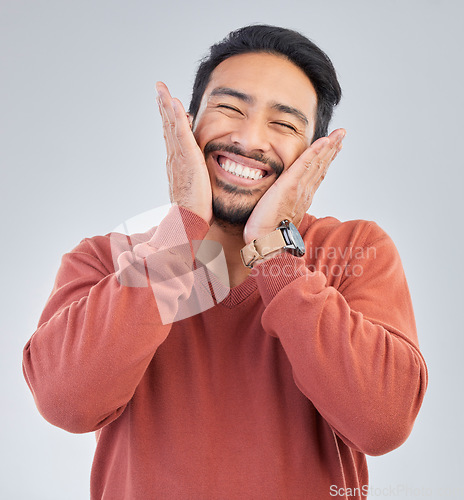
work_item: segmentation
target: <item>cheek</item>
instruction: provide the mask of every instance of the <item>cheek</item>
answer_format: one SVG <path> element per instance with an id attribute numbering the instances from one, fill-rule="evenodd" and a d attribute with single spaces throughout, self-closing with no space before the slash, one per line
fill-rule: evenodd
<path id="1" fill-rule="evenodd" d="M 276 151 L 285 166 L 284 170 L 290 167 L 301 155 L 305 151 L 309 145 L 298 139 L 294 141 L 290 141 L 286 144 L 279 147 Z"/>
<path id="2" fill-rule="evenodd" d="M 200 119 L 194 127 L 194 135 L 197 142 L 202 149 L 208 142 L 222 138 L 231 133 L 232 131 L 230 124 L 230 120 L 226 120 L 220 116 L 210 117 L 206 120 Z"/>

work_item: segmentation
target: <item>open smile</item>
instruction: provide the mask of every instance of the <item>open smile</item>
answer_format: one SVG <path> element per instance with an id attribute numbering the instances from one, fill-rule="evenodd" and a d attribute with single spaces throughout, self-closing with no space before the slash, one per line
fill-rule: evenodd
<path id="1" fill-rule="evenodd" d="M 256 183 L 262 179 L 271 175 L 271 171 L 268 166 L 257 161 L 229 153 L 221 152 L 213 156 L 216 163 L 224 177 L 234 182 L 245 183 L 248 185 Z"/>

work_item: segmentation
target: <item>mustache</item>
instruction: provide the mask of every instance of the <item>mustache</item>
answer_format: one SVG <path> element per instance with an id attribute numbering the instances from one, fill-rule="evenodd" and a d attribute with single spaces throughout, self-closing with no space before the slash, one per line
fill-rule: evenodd
<path id="1" fill-rule="evenodd" d="M 210 142 L 206 144 L 203 152 L 206 160 L 208 155 L 214 152 L 218 151 L 222 151 L 227 152 L 251 159 L 264 164 L 268 166 L 276 173 L 277 177 L 283 172 L 284 168 L 283 163 L 274 161 L 261 153 L 248 153 L 244 151 L 236 145 L 226 144 L 215 142 Z"/>

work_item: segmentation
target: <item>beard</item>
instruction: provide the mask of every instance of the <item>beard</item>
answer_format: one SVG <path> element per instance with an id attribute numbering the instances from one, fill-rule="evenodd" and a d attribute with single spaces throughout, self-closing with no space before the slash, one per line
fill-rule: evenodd
<path id="1" fill-rule="evenodd" d="M 235 226 L 244 226 L 252 212 L 257 202 L 246 203 L 240 202 L 233 204 L 226 204 L 225 201 L 218 196 L 213 196 L 212 207 L 214 217 L 224 223 Z M 222 184 L 230 189 L 230 185 L 224 184 L 220 181 L 217 181 L 217 185 Z"/>
<path id="2" fill-rule="evenodd" d="M 258 189 L 248 189 L 231 184 L 226 183 L 216 178 L 216 185 L 224 192 L 229 193 L 225 197 L 213 196 L 212 207 L 214 217 L 224 225 L 235 226 L 244 226 L 263 193 L 257 200 L 254 196 L 262 190 Z M 278 179 L 284 169 L 284 165 L 271 159 L 260 153 L 246 153 L 236 146 L 221 143 L 209 142 L 204 149 L 205 160 L 212 152 L 221 151 L 228 152 L 258 161 L 270 167 Z"/>

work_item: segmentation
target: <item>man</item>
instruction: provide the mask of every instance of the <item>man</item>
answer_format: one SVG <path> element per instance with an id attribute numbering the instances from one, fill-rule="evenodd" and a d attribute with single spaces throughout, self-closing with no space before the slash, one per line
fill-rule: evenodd
<path id="1" fill-rule="evenodd" d="M 50 422 L 71 432 L 97 432 L 97 445 L 91 480 L 92 498 L 287 499 L 361 498 L 367 496 L 368 480 L 365 454 L 380 455 L 397 447 L 409 436 L 427 385 L 427 367 L 419 351 L 411 302 L 399 256 L 390 238 L 373 222 L 318 219 L 306 213 L 330 164 L 340 150 L 345 131 L 339 128 L 327 136 L 328 123 L 342 94 L 331 62 L 319 48 L 297 32 L 270 26 L 249 26 L 234 32 L 214 46 L 198 70 L 188 115 L 162 82 L 157 85 L 159 106 L 163 122 L 172 208 L 156 229 L 127 238 L 115 234 L 85 239 L 64 257 L 54 287 L 35 333 L 24 349 L 24 374 L 42 414 Z M 221 250 L 227 271 L 220 269 Z"/>

